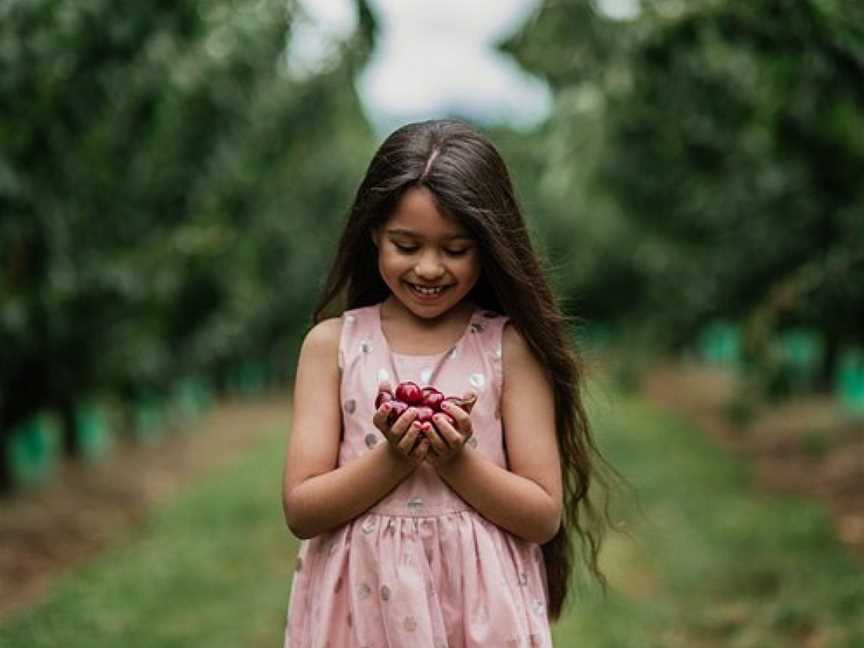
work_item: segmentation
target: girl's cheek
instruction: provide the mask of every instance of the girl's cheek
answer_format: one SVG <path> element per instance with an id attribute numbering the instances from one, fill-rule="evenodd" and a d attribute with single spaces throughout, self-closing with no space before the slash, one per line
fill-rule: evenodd
<path id="1" fill-rule="evenodd" d="M 473 257 L 465 261 L 463 266 L 459 266 L 463 268 L 463 272 L 468 273 L 472 273 L 479 274 L 481 269 L 478 257 Z"/>

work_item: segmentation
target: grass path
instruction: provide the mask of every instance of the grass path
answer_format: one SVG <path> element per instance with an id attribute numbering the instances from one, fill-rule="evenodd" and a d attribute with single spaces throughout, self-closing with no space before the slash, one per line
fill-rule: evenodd
<path id="1" fill-rule="evenodd" d="M 283 431 L 276 425 L 263 441 L 230 465 L 183 489 L 176 499 L 155 514 L 138 531 L 133 542 L 105 552 L 98 559 L 66 576 L 45 603 L 0 627 L 0 647 L 129 648 L 232 648 L 279 645 L 296 544 L 282 522 L 279 488 L 284 440 Z"/>
<path id="2" fill-rule="evenodd" d="M 634 532 L 635 543 L 618 534 L 608 545 L 603 559 L 614 587 L 605 600 L 595 590 L 574 603 L 569 616 L 556 630 L 561 646 L 633 647 L 816 648 L 864 648 L 864 570 L 834 538 L 826 511 L 821 504 L 790 497 L 769 496 L 753 491 L 748 468 L 708 443 L 700 432 L 679 419 L 655 410 L 638 400 L 605 394 L 602 387 L 595 386 L 592 411 L 601 447 L 637 490 L 643 511 L 640 515 L 631 501 L 620 512 Z"/>
<path id="3" fill-rule="evenodd" d="M 565 618 L 555 628 L 556 646 L 584 648 L 765 647 L 864 648 L 864 572 L 833 539 L 825 513 L 813 502 L 765 497 L 750 491 L 747 469 L 709 445 L 698 431 L 637 401 L 596 388 L 592 408 L 598 440 L 613 463 L 628 477 L 638 491 L 644 516 L 638 515 L 632 502 L 624 502 L 619 512 L 633 532 L 635 541 L 614 535 L 602 554 L 613 587 L 604 599 L 594 587 L 576 594 Z M 127 544 L 109 550 L 61 580 L 45 602 L 0 626 L 0 648 L 82 647 L 166 648 L 279 646 L 296 545 L 283 525 L 279 493 L 284 433 L 276 424 L 265 439 L 231 464 L 185 487 L 168 505 L 154 513 Z"/>

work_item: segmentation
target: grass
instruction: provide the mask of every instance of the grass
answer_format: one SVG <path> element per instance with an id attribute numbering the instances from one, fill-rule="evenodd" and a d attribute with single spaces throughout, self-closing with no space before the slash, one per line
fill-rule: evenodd
<path id="1" fill-rule="evenodd" d="M 698 431 L 633 399 L 616 393 L 592 400 L 597 439 L 608 457 L 633 483 L 644 513 L 640 516 L 632 498 L 621 501 L 617 509 L 634 536 L 611 535 L 601 558 L 612 585 L 605 599 L 596 587 L 585 586 L 575 593 L 565 617 L 553 628 L 557 647 L 661 648 L 713 646 L 740 648 L 803 646 L 850 648 L 864 647 L 864 574 L 832 536 L 826 513 L 815 503 L 754 493 L 746 468 L 708 443 Z M 0 626 L 0 647 L 38 648 L 42 646 L 152 648 L 280 646 L 296 546 L 284 526 L 278 497 L 284 435 L 274 426 L 273 434 L 230 466 L 191 485 L 136 532 L 132 541 L 107 551 L 91 563 L 66 574 L 43 603 Z"/>
<path id="2" fill-rule="evenodd" d="M 158 648 L 280 646 L 296 544 L 283 524 L 279 493 L 284 433 L 274 426 L 273 434 L 234 464 L 193 484 L 136 531 L 132 542 L 105 552 L 96 561 L 65 576 L 45 603 L 0 627 L 0 647 L 29 648 L 63 646 L 67 648 L 101 647 Z"/>
<path id="3" fill-rule="evenodd" d="M 633 531 L 635 542 L 617 534 L 607 546 L 602 561 L 614 586 L 605 600 L 595 588 L 576 598 L 563 622 L 556 628 L 556 646 L 621 646 L 766 648 L 776 646 L 864 647 L 864 571 L 834 538 L 827 513 L 819 503 L 755 493 L 746 467 L 706 441 L 703 435 L 677 418 L 656 411 L 638 400 L 617 395 L 594 399 L 592 410 L 598 440 L 608 457 L 632 482 L 644 512 L 640 514 L 632 500 L 618 505 L 619 515 Z"/>

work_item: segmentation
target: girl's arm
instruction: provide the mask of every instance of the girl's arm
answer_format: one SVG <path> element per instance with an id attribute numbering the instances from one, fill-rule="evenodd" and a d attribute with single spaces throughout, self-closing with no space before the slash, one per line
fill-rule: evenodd
<path id="1" fill-rule="evenodd" d="M 509 466 L 509 470 L 498 466 L 469 448 L 464 448 L 450 460 L 438 466 L 439 474 L 456 492 L 486 518 L 520 538 L 541 544 L 551 540 L 560 526 L 562 503 L 561 469 L 555 427 L 554 397 L 549 377 L 521 335 L 512 326 L 506 325 L 503 336 L 503 350 L 504 380 L 501 398 L 501 413 Z"/>
<path id="2" fill-rule="evenodd" d="M 286 451 L 282 496 L 284 516 L 290 529 L 299 538 L 309 538 L 332 529 L 362 514 L 386 495 L 414 470 L 414 465 L 395 451 L 388 442 L 380 444 L 354 461 L 337 468 L 341 426 L 340 383 L 337 362 L 341 320 L 335 318 L 318 323 L 307 335 L 301 349 L 295 381 L 291 432 Z"/>

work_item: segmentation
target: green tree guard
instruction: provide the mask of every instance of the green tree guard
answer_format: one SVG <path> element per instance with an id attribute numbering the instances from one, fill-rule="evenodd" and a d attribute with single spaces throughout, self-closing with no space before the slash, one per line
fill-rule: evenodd
<path id="1" fill-rule="evenodd" d="M 76 407 L 73 417 L 73 441 L 75 449 L 79 456 L 86 461 L 95 463 L 104 460 L 110 453 L 114 443 L 113 432 L 106 409 L 98 404 L 85 402 Z"/>
<path id="2" fill-rule="evenodd" d="M 62 441 L 60 420 L 56 414 L 43 411 L 19 423 L 6 438 L 4 457 L 8 467 L 13 487 L 29 488 L 44 484 L 53 476 L 62 457 Z"/>
<path id="3" fill-rule="evenodd" d="M 864 417 L 864 350 L 859 348 L 845 350 L 841 355 L 838 364 L 836 383 L 836 391 L 838 399 L 846 410 L 856 417 Z"/>
<path id="4" fill-rule="evenodd" d="M 780 334 L 778 342 L 781 370 L 787 373 L 787 379 L 791 390 L 795 393 L 802 393 L 814 388 L 823 359 L 825 349 L 824 338 L 817 331 L 806 329 L 792 329 Z"/>
<path id="5" fill-rule="evenodd" d="M 740 335 L 738 326 L 730 322 L 718 321 L 707 326 L 700 337 L 698 346 L 701 355 L 709 364 L 736 369 L 740 362 Z"/>
<path id="6" fill-rule="evenodd" d="M 156 444 L 163 438 L 166 428 L 166 423 L 163 404 L 160 399 L 154 396 L 141 396 L 134 401 L 132 414 L 133 422 L 132 431 L 134 436 L 137 440 L 146 444 Z"/>

